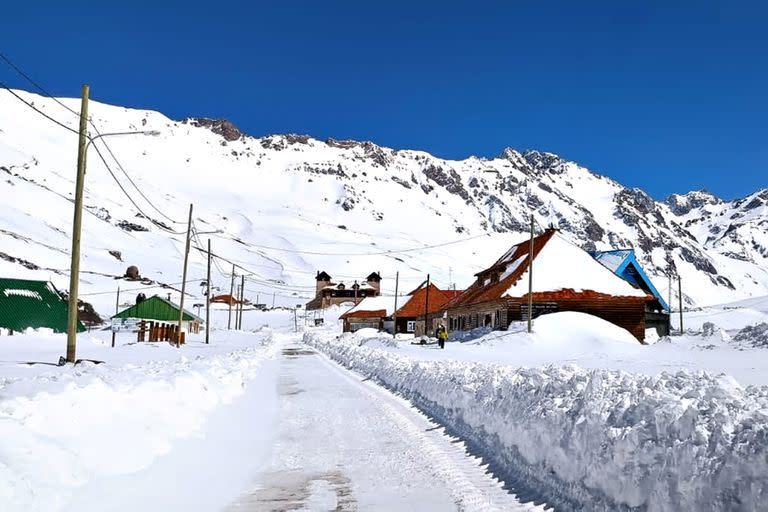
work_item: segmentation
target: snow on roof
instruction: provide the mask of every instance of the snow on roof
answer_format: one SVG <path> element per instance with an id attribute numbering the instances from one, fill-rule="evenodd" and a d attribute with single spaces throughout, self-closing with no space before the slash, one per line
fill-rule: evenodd
<path id="1" fill-rule="evenodd" d="M 384 297 L 379 296 L 375 297 L 367 297 L 360 301 L 356 306 L 345 312 L 343 316 L 348 316 L 352 314 L 364 311 L 375 312 L 384 311 L 386 316 L 391 316 L 394 312 L 394 297 Z M 398 301 L 402 304 L 403 299 L 407 301 L 409 297 L 398 297 Z"/>
<path id="2" fill-rule="evenodd" d="M 630 284 L 594 259 L 590 254 L 568 241 L 558 234 L 554 234 L 534 258 L 533 267 L 533 293 L 551 292 L 568 289 L 578 292 L 587 290 L 615 296 L 645 297 L 646 293 Z M 528 294 L 528 269 L 526 268 L 519 278 L 505 293 L 511 297 L 521 297 Z"/>
<path id="3" fill-rule="evenodd" d="M 593 257 L 607 268 L 613 272 L 615 272 L 632 252 L 631 248 L 630 249 L 617 250 L 597 252 L 593 253 Z"/>
<path id="4" fill-rule="evenodd" d="M 42 296 L 37 291 L 24 289 L 4 289 L 3 292 L 6 297 L 15 296 L 19 296 L 31 298 L 42 301 Z"/>

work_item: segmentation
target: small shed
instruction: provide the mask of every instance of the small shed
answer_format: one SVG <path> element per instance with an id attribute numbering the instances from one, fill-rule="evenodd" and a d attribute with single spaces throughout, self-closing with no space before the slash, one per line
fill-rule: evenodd
<path id="1" fill-rule="evenodd" d="M 52 283 L 45 281 L 5 278 L 0 278 L 0 327 L 11 332 L 22 332 L 28 328 L 47 328 L 59 333 L 67 332 L 68 312 L 68 304 L 61 296 Z M 85 331 L 84 325 L 78 320 L 77 325 L 77 332 Z"/>
<path id="2" fill-rule="evenodd" d="M 384 322 L 390 318 L 394 311 L 394 297 L 366 297 L 352 308 L 340 316 L 343 321 L 343 332 L 353 332 L 363 328 L 372 328 L 382 330 L 384 329 Z"/>
<path id="3" fill-rule="evenodd" d="M 177 323 L 179 319 L 180 310 L 178 305 L 157 295 L 154 295 L 112 316 L 113 319 L 125 319 L 154 320 L 171 323 Z M 182 328 L 186 326 L 187 332 L 198 332 L 202 322 L 201 318 L 185 309 L 182 320 Z"/>

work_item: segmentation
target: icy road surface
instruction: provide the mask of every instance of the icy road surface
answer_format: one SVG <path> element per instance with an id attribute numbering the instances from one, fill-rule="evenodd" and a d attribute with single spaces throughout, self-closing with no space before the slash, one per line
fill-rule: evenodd
<path id="1" fill-rule="evenodd" d="M 327 510 L 419 510 L 426 511 L 463 510 L 544 510 L 532 504 L 522 504 L 483 468 L 479 460 L 467 455 L 463 443 L 445 435 L 442 430 L 402 399 L 342 368 L 307 346 L 288 341 L 283 349 L 278 387 L 280 397 L 279 432 L 269 460 L 250 489 L 231 505 L 228 511 Z"/>

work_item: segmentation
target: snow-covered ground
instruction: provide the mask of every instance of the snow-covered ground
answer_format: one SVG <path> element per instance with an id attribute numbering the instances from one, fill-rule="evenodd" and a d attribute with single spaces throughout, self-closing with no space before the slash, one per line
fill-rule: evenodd
<path id="1" fill-rule="evenodd" d="M 305 329 L 291 310 L 247 312 L 243 321 L 248 330 L 230 331 L 216 327 L 207 346 L 202 335 L 192 335 L 186 345 L 177 349 L 166 343 L 137 343 L 132 334 L 120 334 L 113 349 L 107 331 L 84 333 L 78 337 L 78 356 L 105 362 L 60 367 L 42 363 L 54 363 L 65 348 L 65 335 L 38 333 L 0 337 L 0 434 L 6 442 L 0 445 L 0 511 L 144 511 L 279 510 L 285 502 L 305 510 L 387 510 L 416 507 L 422 510 L 541 510 L 538 506 L 507 491 L 478 459 L 467 455 L 465 445 L 416 410 L 411 404 L 370 382 L 363 382 L 299 342 Z M 338 328 L 339 307 L 325 313 L 331 328 Z M 227 310 L 217 310 L 213 323 L 226 325 Z"/>
<path id="2" fill-rule="evenodd" d="M 759 510 L 768 495 L 768 354 L 761 341 L 768 331 L 739 325 L 746 307 L 762 313 L 762 302 L 729 306 L 729 331 L 714 326 L 640 346 L 625 330 L 584 314 L 558 313 L 536 318 L 531 336 L 517 323 L 507 332 L 455 334 L 444 350 L 368 330 L 341 335 L 338 306 L 324 311 L 325 326 L 315 327 L 294 310 L 245 311 L 243 331 L 226 331 L 227 308 L 214 309 L 211 345 L 204 344 L 202 332 L 178 350 L 165 343 L 136 343 L 132 334 L 121 334 L 112 349 L 108 330 L 80 334 L 77 356 L 105 362 L 59 367 L 25 361 L 55 362 L 64 351 L 65 336 L 41 333 L 0 337 L 0 436 L 9 441 L 0 445 L 0 502 L 5 510 L 262 510 L 285 500 L 304 510 L 391 510 L 411 505 L 422 510 L 530 510 L 538 503 L 558 509 Z M 301 343 L 302 341 L 362 376 L 350 374 Z"/>
<path id="3" fill-rule="evenodd" d="M 110 346 L 110 332 L 103 331 L 78 335 L 78 358 L 105 361 L 99 364 L 89 362 L 61 367 L 53 366 L 66 347 L 66 335 L 38 333 L 0 337 L 0 437 L 0 510 L 48 511 L 71 510 L 76 502 L 78 510 L 108 510 L 115 501 L 122 502 L 125 510 L 137 510 L 127 504 L 151 505 L 150 510 L 170 510 L 157 504 L 179 505 L 194 496 L 195 510 L 211 510 L 237 495 L 248 481 L 250 468 L 257 464 L 250 458 L 225 457 L 239 453 L 235 450 L 212 450 L 211 442 L 221 439 L 226 430 L 209 428 L 210 419 L 226 410 L 230 403 L 242 401 L 244 392 L 267 375 L 278 351 L 274 329 L 266 328 L 254 332 L 214 330 L 207 346 L 202 334 L 190 336 L 188 343 L 179 350 L 166 343 L 137 343 L 133 334 L 118 334 L 116 348 Z M 199 468 L 205 472 L 216 462 L 228 467 L 222 474 L 234 478 L 234 487 L 218 478 L 208 487 L 195 487 L 194 480 L 174 476 L 186 474 L 190 454 L 176 448 L 187 445 L 187 452 L 203 435 L 207 442 L 200 444 L 201 454 L 211 457 Z M 270 423 L 268 412 L 262 424 L 258 407 L 249 416 L 254 433 Z M 275 400 L 272 392 L 250 394 L 261 407 Z M 172 483 L 179 495 L 172 499 L 159 482 Z M 294 315 L 283 312 L 286 324 Z M 274 312 L 261 320 L 276 320 Z M 168 472 L 161 474 L 156 468 L 165 467 Z M 146 477 L 151 474 L 157 479 L 153 482 Z M 144 478 L 144 487 L 135 487 Z"/>
<path id="4" fill-rule="evenodd" d="M 231 505 L 231 511 L 278 510 L 333 510 L 342 511 L 365 510 L 446 510 L 485 511 L 542 510 L 531 504 L 522 504 L 495 479 L 490 477 L 477 459 L 467 457 L 462 443 L 445 435 L 441 428 L 419 413 L 406 401 L 345 371 L 305 345 L 296 343 L 284 345 L 279 374 L 280 412 L 275 445 L 267 464 L 256 476 L 254 486 Z"/>
<path id="5" fill-rule="evenodd" d="M 768 495 L 768 353 L 765 348 L 748 348 L 749 342 L 733 341 L 728 333 L 709 326 L 707 332 L 664 339 L 653 345 L 640 346 L 628 332 L 593 317 L 576 313 L 558 313 L 538 318 L 531 336 L 518 324 L 506 332 L 493 332 L 469 341 L 448 343 L 444 351 L 433 345 L 422 346 L 367 330 L 341 336 L 336 329 L 314 330 L 305 334 L 305 341 L 349 368 L 405 397 L 467 442 L 517 493 L 532 494 L 561 509 L 617 510 L 626 507 L 653 510 L 760 510 Z"/>

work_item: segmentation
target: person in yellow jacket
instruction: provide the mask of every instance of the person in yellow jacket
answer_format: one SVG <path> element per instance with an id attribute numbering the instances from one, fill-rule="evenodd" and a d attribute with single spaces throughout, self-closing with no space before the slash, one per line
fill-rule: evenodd
<path id="1" fill-rule="evenodd" d="M 445 345 L 445 341 L 446 341 L 448 337 L 448 333 L 446 327 L 441 325 L 438 329 L 438 331 L 437 336 L 439 345 L 441 349 L 444 349 Z"/>

